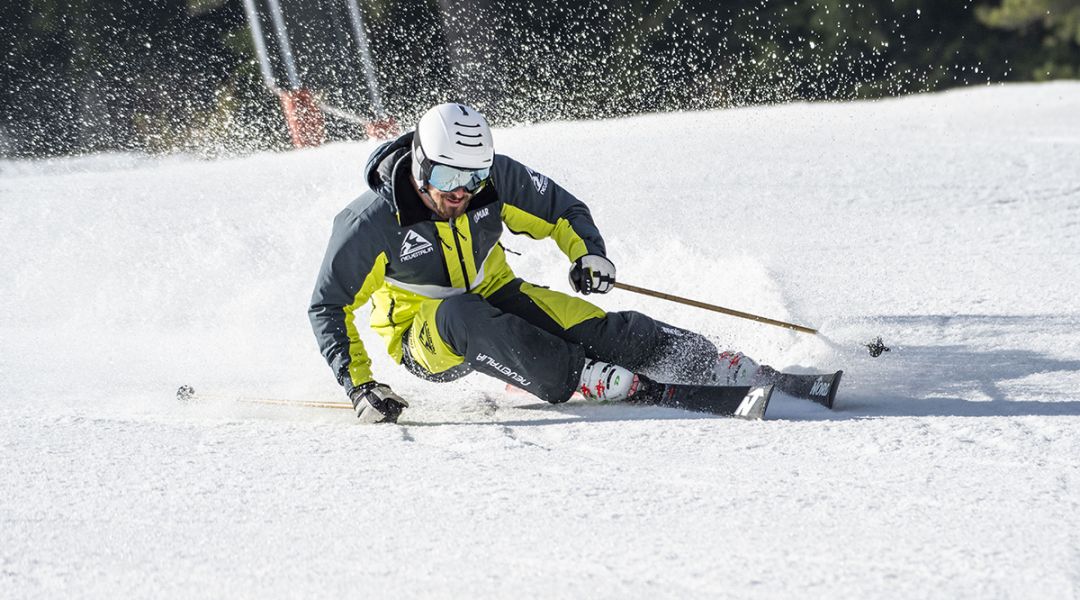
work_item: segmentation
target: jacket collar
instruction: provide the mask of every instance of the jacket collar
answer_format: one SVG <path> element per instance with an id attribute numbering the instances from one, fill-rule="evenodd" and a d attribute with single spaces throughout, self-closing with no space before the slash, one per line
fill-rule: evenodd
<path id="1" fill-rule="evenodd" d="M 391 202 L 400 226 L 406 227 L 425 220 L 436 220 L 436 216 L 423 202 L 412 183 L 411 178 L 411 152 L 405 152 L 396 162 L 393 171 L 393 182 L 391 188 Z"/>

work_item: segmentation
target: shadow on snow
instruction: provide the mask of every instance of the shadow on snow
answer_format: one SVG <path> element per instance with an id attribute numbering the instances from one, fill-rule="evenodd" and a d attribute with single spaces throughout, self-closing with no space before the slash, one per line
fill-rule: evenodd
<path id="1" fill-rule="evenodd" d="M 771 402 L 765 420 L 833 421 L 869 418 L 944 416 L 953 417 L 1048 416 L 1080 416 L 1080 390 L 1070 390 L 1067 397 L 1060 397 L 1060 384 L 1047 391 L 1034 383 L 1020 381 L 1033 376 L 1051 374 L 1080 376 L 1080 361 L 1056 359 L 1030 350 L 975 350 L 965 346 L 908 346 L 899 348 L 879 359 L 861 358 L 845 369 L 845 378 L 832 411 L 806 400 L 793 398 L 777 392 Z M 496 420 L 498 424 L 506 426 L 531 426 L 591 422 L 706 419 L 723 417 L 662 407 L 591 403 L 576 401 L 555 405 L 543 403 L 510 404 L 505 398 L 498 402 L 503 412 L 522 409 L 559 413 L 559 418 Z M 484 424 L 473 422 L 414 423 L 409 425 L 461 424 Z M 1025 399 L 1031 397 L 1045 398 L 1041 400 Z"/>

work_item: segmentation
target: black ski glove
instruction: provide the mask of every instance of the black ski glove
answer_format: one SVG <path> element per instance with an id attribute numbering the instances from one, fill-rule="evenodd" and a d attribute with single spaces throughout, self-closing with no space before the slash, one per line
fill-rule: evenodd
<path id="1" fill-rule="evenodd" d="M 395 423 L 403 410 L 409 406 L 407 402 L 391 390 L 389 386 L 372 381 L 354 388 L 350 395 L 350 399 L 360 421 L 364 423 L 379 423 L 384 422 Z"/>
<path id="2" fill-rule="evenodd" d="M 601 255 L 585 255 L 576 260 L 569 274 L 570 284 L 575 291 L 585 295 L 592 293 L 607 293 L 614 287 L 616 269 L 611 261 Z"/>

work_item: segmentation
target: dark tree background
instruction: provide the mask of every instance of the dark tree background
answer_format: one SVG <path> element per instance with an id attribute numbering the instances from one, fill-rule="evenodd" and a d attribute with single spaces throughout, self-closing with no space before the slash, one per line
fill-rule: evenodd
<path id="1" fill-rule="evenodd" d="M 1080 0 L 862 0 L 717 1 L 713 0 L 468 0 L 360 0 L 386 110 L 408 126 L 430 104 L 453 99 L 471 102 L 500 124 L 567 118 L 599 118 L 638 112 L 709 108 L 797 100 L 829 100 L 877 97 L 996 82 L 1080 77 Z M 182 151 L 210 154 L 287 147 L 287 134 L 277 99 L 263 86 L 241 0 L 6 0 L 0 31 L 0 155 L 26 157 L 113 150 Z M 357 52 L 351 46 L 343 0 L 281 0 L 303 82 L 328 102 L 364 118 L 373 115 Z M 331 117 L 328 124 L 333 137 L 361 136 L 357 126 Z"/>

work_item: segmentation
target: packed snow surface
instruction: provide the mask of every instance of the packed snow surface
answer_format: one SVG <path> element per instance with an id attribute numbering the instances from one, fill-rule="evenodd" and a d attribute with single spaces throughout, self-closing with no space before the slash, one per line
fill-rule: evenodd
<path id="1" fill-rule="evenodd" d="M 606 310 L 637 309 L 703 333 L 779 368 L 846 371 L 835 410 L 777 397 L 764 422 L 747 422 L 658 408 L 572 404 L 544 409 L 477 374 L 453 385 L 421 383 L 385 357 L 380 340 L 364 329 L 376 374 L 413 403 L 399 425 L 359 426 L 347 411 L 246 405 L 237 398 L 345 400 L 316 347 L 305 312 L 334 214 L 363 190 L 362 165 L 375 143 L 336 144 L 313 150 L 214 161 L 117 155 L 0 164 L 0 593 L 4 598 L 115 597 L 713 597 L 1078 598 L 1080 589 L 1080 83 L 979 88 L 883 101 L 783 106 L 540 125 L 495 131 L 497 148 L 554 178 L 589 204 L 624 282 L 817 327 L 822 336 L 797 333 L 618 291 L 593 299 Z M 507 235 L 514 270 L 531 281 L 567 291 L 567 263 L 553 243 Z M 216 400 L 182 406 L 174 393 L 183 383 Z M 892 351 L 874 360 L 861 345 L 880 334 Z"/>

